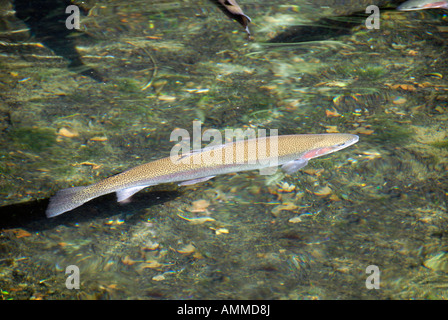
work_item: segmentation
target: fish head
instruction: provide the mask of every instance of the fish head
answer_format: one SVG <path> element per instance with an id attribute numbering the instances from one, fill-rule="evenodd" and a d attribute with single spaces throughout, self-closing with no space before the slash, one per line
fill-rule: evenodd
<path id="1" fill-rule="evenodd" d="M 354 144 L 359 141 L 359 137 L 353 134 L 339 133 L 334 133 L 330 134 L 321 134 L 315 135 L 316 139 L 312 147 L 301 155 L 301 158 L 307 160 L 328 154 L 335 152 L 348 147 Z"/>

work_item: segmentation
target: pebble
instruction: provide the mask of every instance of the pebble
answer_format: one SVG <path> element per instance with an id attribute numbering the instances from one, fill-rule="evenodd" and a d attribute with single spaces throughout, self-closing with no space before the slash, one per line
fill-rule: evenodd
<path id="1" fill-rule="evenodd" d="M 189 254 L 193 253 L 196 249 L 192 244 L 189 244 L 187 245 L 182 248 L 176 251 L 182 254 Z"/>
<path id="2" fill-rule="evenodd" d="M 176 97 L 172 96 L 164 95 L 162 95 L 157 98 L 162 101 L 166 101 L 171 102 L 176 100 Z"/>
<path id="3" fill-rule="evenodd" d="M 166 279 L 164 275 L 162 274 L 158 275 L 157 275 L 152 278 L 152 280 L 157 281 L 162 281 Z"/>
<path id="4" fill-rule="evenodd" d="M 79 134 L 78 132 L 74 130 L 70 130 L 64 127 L 63 126 L 60 130 L 59 128 L 58 134 L 59 136 L 68 137 L 66 138 L 71 138 L 79 136 Z"/>
<path id="5" fill-rule="evenodd" d="M 392 102 L 394 102 L 392 103 L 397 105 L 401 104 L 404 104 L 407 100 L 405 98 L 401 97 L 395 97 Z"/>
<path id="6" fill-rule="evenodd" d="M 322 188 L 315 192 L 314 193 L 315 195 L 325 197 L 331 194 L 332 193 L 332 189 L 330 187 L 326 186 Z"/>

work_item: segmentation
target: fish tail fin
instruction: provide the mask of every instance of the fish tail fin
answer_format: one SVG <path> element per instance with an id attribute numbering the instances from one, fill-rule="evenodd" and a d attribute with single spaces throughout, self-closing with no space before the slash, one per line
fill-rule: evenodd
<path id="1" fill-rule="evenodd" d="M 71 210 L 76 208 L 80 206 L 93 198 L 88 194 L 83 191 L 88 187 L 84 186 L 80 187 L 75 187 L 59 190 L 54 196 L 50 198 L 50 202 L 46 211 L 46 215 L 48 218 L 57 216 L 63 213 Z"/>

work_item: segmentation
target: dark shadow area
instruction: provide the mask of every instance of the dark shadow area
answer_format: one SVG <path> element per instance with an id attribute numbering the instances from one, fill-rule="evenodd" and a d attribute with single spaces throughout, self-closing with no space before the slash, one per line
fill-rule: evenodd
<path id="1" fill-rule="evenodd" d="M 353 28 L 364 24 L 366 20 L 370 15 L 363 12 L 358 12 L 345 16 L 325 17 L 320 19 L 314 23 L 309 25 L 305 25 L 291 26 L 272 39 L 267 42 L 269 43 L 295 43 L 315 41 L 334 40 L 342 36 L 349 35 L 351 34 Z M 381 14 L 387 10 L 385 9 L 380 9 Z"/>
<path id="2" fill-rule="evenodd" d="M 22 20 L 29 28 L 32 35 L 41 43 L 51 50 L 57 55 L 62 57 L 69 62 L 68 68 L 72 71 L 89 77 L 99 82 L 104 82 L 105 80 L 101 74 L 96 70 L 84 64 L 79 53 L 76 48 L 76 39 L 79 37 L 86 37 L 87 35 L 74 29 L 71 30 L 66 27 L 66 19 L 70 16 L 66 12 L 67 6 L 74 4 L 69 0 L 13 0 L 14 8 L 16 12 L 16 17 Z M 89 11 L 85 8 L 78 6 L 82 14 L 86 15 Z"/>
<path id="3" fill-rule="evenodd" d="M 48 199 L 31 201 L 24 203 L 0 207 L 0 229 L 6 229 L 21 228 L 30 231 L 41 231 L 53 228 L 61 224 L 72 224 L 84 222 L 94 219 L 101 218 L 105 218 L 122 214 L 122 218 L 129 222 L 139 218 L 144 213 L 144 209 L 169 201 L 179 196 L 181 192 L 173 191 L 156 191 L 152 192 L 141 192 L 133 196 L 130 203 L 123 204 L 117 203 L 115 194 L 109 194 L 91 201 L 69 212 L 53 218 L 46 218 L 45 211 L 49 201 Z"/>

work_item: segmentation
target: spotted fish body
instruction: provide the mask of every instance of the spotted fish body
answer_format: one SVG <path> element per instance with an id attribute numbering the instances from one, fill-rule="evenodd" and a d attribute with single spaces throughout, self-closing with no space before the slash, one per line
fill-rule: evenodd
<path id="1" fill-rule="evenodd" d="M 124 201 L 143 188 L 164 183 L 178 182 L 182 185 L 193 184 L 210 179 L 217 175 L 248 170 L 262 169 L 279 165 L 288 173 L 293 173 L 306 165 L 310 159 L 332 153 L 352 145 L 358 141 L 358 136 L 350 134 L 305 134 L 303 135 L 293 135 L 273 136 L 239 141 L 202 149 L 201 151 L 191 153 L 187 155 L 178 155 L 161 159 L 138 166 L 88 186 L 71 188 L 60 190 L 51 198 L 46 213 L 47 217 L 53 217 L 78 207 L 90 200 L 109 193 L 116 192 L 118 202 Z"/>

